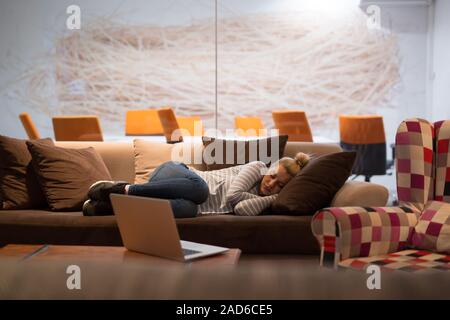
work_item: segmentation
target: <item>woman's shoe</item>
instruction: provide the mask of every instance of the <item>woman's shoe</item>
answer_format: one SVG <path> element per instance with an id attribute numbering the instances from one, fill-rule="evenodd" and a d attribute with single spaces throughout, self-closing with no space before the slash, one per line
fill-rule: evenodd
<path id="1" fill-rule="evenodd" d="M 83 215 L 86 216 L 99 216 L 114 215 L 113 209 L 110 203 L 110 202 L 95 200 L 89 199 L 84 202 L 83 207 Z"/>
<path id="2" fill-rule="evenodd" d="M 125 194 L 125 187 L 129 183 L 121 181 L 119 182 L 113 181 L 98 181 L 92 185 L 89 189 L 88 193 L 88 197 L 93 200 L 104 201 L 110 203 L 109 195 L 112 193 L 119 194 Z"/>

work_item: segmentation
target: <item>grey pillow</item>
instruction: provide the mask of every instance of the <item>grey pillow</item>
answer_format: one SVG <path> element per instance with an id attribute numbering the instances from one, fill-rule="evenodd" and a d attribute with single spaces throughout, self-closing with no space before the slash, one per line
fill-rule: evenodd
<path id="1" fill-rule="evenodd" d="M 277 136 L 250 140 L 229 140 L 207 137 L 202 137 L 204 148 L 204 155 L 203 160 L 208 171 L 213 170 L 218 170 L 255 161 L 263 161 L 268 166 L 271 164 L 272 160 L 277 160 L 283 157 L 285 147 L 289 137 L 286 134 L 281 136 Z M 278 141 L 278 147 L 276 150 L 272 150 L 272 144 L 276 145 Z M 212 159 L 208 159 L 210 155 Z M 222 154 L 217 154 L 218 151 Z M 212 160 L 219 160 L 213 162 Z"/>

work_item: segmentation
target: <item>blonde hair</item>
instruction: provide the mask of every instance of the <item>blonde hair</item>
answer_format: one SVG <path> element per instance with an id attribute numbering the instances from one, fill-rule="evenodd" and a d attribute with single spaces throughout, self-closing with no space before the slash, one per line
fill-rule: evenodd
<path id="1" fill-rule="evenodd" d="M 295 155 L 294 159 L 289 157 L 284 157 L 277 162 L 276 164 L 283 166 L 286 171 L 289 175 L 293 177 L 302 169 L 307 165 L 310 159 L 310 155 L 300 152 Z"/>

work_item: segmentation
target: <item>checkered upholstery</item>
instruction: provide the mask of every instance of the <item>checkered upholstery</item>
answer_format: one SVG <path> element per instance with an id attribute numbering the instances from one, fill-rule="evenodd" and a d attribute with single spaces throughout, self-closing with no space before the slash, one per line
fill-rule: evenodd
<path id="1" fill-rule="evenodd" d="M 376 207 L 372 208 L 354 207 L 345 207 L 339 208 L 335 207 L 322 210 L 316 213 L 313 218 L 312 225 L 312 229 L 313 233 L 320 243 L 321 248 L 321 265 L 332 265 L 337 266 L 340 261 L 354 257 L 364 257 L 390 253 L 404 249 L 410 241 L 420 212 L 411 207 Z"/>
<path id="2" fill-rule="evenodd" d="M 413 250 L 406 250 L 385 255 L 363 258 L 348 259 L 339 263 L 339 267 L 350 268 L 356 270 L 364 270 L 371 265 L 377 265 L 384 271 L 396 271 L 396 270 L 409 272 L 426 271 L 450 271 L 450 256 L 425 251 Z"/>
<path id="3" fill-rule="evenodd" d="M 396 155 L 397 181 L 397 188 L 398 198 L 401 205 L 412 205 L 422 211 L 427 200 L 433 200 L 433 149 L 434 127 L 428 121 L 420 119 L 410 119 L 402 122 L 397 130 L 395 151 Z"/>
<path id="4" fill-rule="evenodd" d="M 412 243 L 415 248 L 443 253 L 450 254 L 450 204 L 448 203 L 437 201 L 433 201 L 428 203 L 425 209 L 421 215 L 415 229 L 412 239 Z"/>
<path id="5" fill-rule="evenodd" d="M 396 147 L 397 189 L 400 207 L 382 208 L 329 208 L 318 211 L 313 217 L 312 229 L 322 248 L 321 265 L 347 266 L 364 265 L 372 261 L 387 259 L 385 255 L 398 255 L 397 251 L 411 247 L 438 252 L 449 253 L 450 241 L 450 204 L 450 172 L 450 121 L 441 121 L 433 124 L 421 119 L 409 119 L 400 124 L 396 137 Z M 396 269 L 397 263 L 396 259 L 389 268 Z M 409 265 L 422 266 L 410 259 Z M 438 256 L 429 253 L 431 258 Z M 404 268 L 408 269 L 407 265 L 401 264 Z"/>
<path id="6" fill-rule="evenodd" d="M 435 123 L 435 169 L 436 167 L 435 191 L 434 200 L 450 203 L 450 142 L 450 121 L 443 121 Z"/>

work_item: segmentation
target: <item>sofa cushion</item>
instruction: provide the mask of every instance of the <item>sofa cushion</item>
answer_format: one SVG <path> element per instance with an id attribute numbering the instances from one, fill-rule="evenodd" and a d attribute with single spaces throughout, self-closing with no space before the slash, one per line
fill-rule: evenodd
<path id="1" fill-rule="evenodd" d="M 312 217 L 270 216 L 261 216 L 255 217 L 228 215 L 215 215 L 211 216 L 201 216 L 194 218 L 176 220 L 181 239 L 196 242 L 233 248 L 240 248 L 244 253 L 267 254 L 316 254 L 320 251 L 317 242 L 313 236 L 310 227 Z M 0 211 L 0 246 L 12 243 L 21 244 L 48 243 L 52 244 L 121 246 L 122 243 L 115 216 L 102 216 L 86 217 L 80 212 L 56 212 L 37 210 L 17 210 L 15 211 Z"/>
<path id="2" fill-rule="evenodd" d="M 163 144 L 155 142 L 143 140 L 144 139 L 134 139 L 134 156 L 135 172 L 136 174 L 134 183 L 139 184 L 148 182 L 150 176 L 154 169 L 159 165 L 171 159 L 172 150 L 174 145 L 172 144 Z"/>
<path id="3" fill-rule="evenodd" d="M 1 208 L 9 210 L 20 209 L 36 209 L 46 207 L 47 203 L 44 195 L 39 184 L 35 173 L 31 164 L 31 156 L 27 148 L 26 140 L 17 139 L 4 136 L 0 136 L 0 191 L 2 203 Z M 39 142 L 44 144 L 53 145 L 52 139 L 40 139 Z"/>
<path id="4" fill-rule="evenodd" d="M 427 203 L 427 204 L 419 219 L 418 223 L 415 227 L 412 239 L 412 243 L 415 248 L 425 250 L 429 250 L 435 252 L 450 254 L 450 203 L 435 201 Z"/>
<path id="5" fill-rule="evenodd" d="M 204 150 L 203 161 L 204 159 L 208 171 L 213 170 L 218 170 L 255 161 L 262 161 L 269 166 L 271 162 L 275 162 L 283 157 L 285 147 L 288 139 L 288 135 L 284 135 L 278 136 L 249 140 L 228 140 L 209 137 L 203 137 Z M 272 150 L 272 146 L 276 147 L 276 150 Z"/>
<path id="6" fill-rule="evenodd" d="M 279 195 L 272 205 L 272 210 L 283 214 L 294 215 L 309 215 L 313 214 L 318 210 L 329 206 L 336 193 L 344 184 L 351 172 L 356 154 L 355 152 L 341 152 L 321 156 L 311 160 L 281 191 Z"/>
<path id="7" fill-rule="evenodd" d="M 111 180 L 110 174 L 103 161 L 94 148 L 78 149 L 69 149 L 52 146 L 48 146 L 41 143 L 28 141 L 27 145 L 32 157 L 33 167 L 38 177 L 39 181 L 51 210 L 56 211 L 60 211 L 81 210 L 84 201 L 87 200 L 87 193 L 91 185 L 95 182 L 101 180 Z"/>
<path id="8" fill-rule="evenodd" d="M 150 175 L 156 167 L 167 161 L 179 161 L 198 170 L 204 170 L 202 159 L 202 152 L 203 148 L 201 143 L 197 142 L 189 143 L 188 142 L 173 144 L 168 144 L 155 142 L 142 139 L 134 139 L 134 160 L 136 177 L 135 175 L 135 183 L 139 184 L 148 182 Z"/>
<path id="9" fill-rule="evenodd" d="M 380 267 L 382 271 L 390 272 L 397 271 L 402 271 L 410 273 L 423 271 L 450 271 L 450 256 L 443 255 L 416 250 L 404 250 L 388 254 L 367 257 L 349 258 L 338 263 L 339 267 L 348 268 L 355 270 L 367 272 L 367 268 L 372 265 L 375 265 Z"/>
<path id="10" fill-rule="evenodd" d="M 82 212 L 58 212 L 39 210 L 13 210 L 11 211 L 0 211 L 0 247 L 9 244 L 37 244 L 94 245 L 110 245 L 117 246 L 122 245 L 119 231 L 114 216 L 105 216 L 87 217 L 83 216 Z"/>

